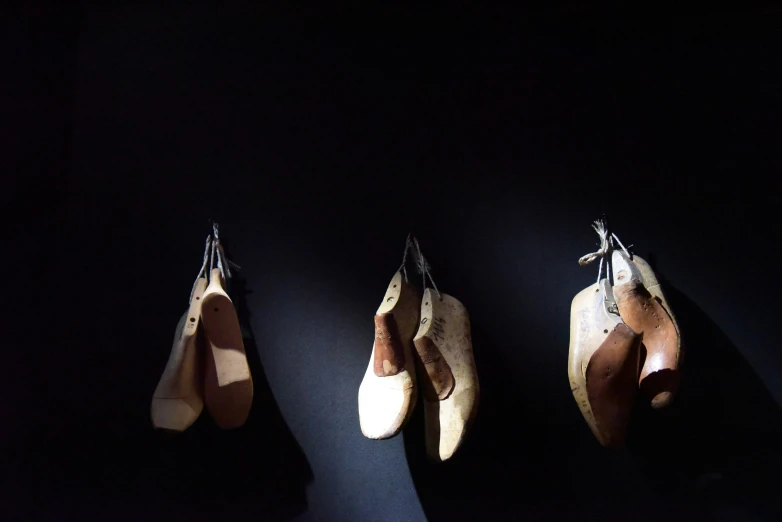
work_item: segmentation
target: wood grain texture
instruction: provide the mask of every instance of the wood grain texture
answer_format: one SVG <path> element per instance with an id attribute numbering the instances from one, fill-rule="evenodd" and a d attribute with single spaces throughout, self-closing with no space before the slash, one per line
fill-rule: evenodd
<path id="1" fill-rule="evenodd" d="M 648 291 L 662 306 L 668 314 L 677 333 L 678 355 L 677 362 L 679 369 L 683 363 L 686 353 L 684 347 L 682 337 L 682 333 L 673 310 L 668 301 L 661 285 L 651 267 L 645 260 L 638 256 L 633 256 L 633 261 L 639 272 L 644 285 Z"/>
<path id="2" fill-rule="evenodd" d="M 641 281 L 634 280 L 629 283 L 614 287 L 614 291 L 621 316 L 632 329 L 642 333 L 642 342 L 645 353 L 645 360 L 640 375 L 639 382 L 641 389 L 655 408 L 663 407 L 670 403 L 678 386 L 678 336 L 672 321 L 663 307 L 649 293 Z"/>
<path id="3" fill-rule="evenodd" d="M 430 289 L 426 289 L 422 298 L 420 326 L 414 340 L 419 345 L 426 336 L 435 346 L 450 369 L 453 377 L 453 389 L 443 398 L 436 396 L 424 399 L 427 454 L 432 461 L 444 461 L 452 457 L 464 441 L 469 429 L 477 414 L 480 392 L 478 376 L 473 353 L 470 320 L 466 307 L 454 297 L 446 294 L 438 294 Z M 427 386 L 436 389 L 436 384 L 432 382 L 430 374 L 426 371 L 419 373 L 419 379 L 429 379 Z"/>
<path id="4" fill-rule="evenodd" d="M 650 266 L 642 258 L 635 256 L 631 259 L 623 252 L 613 252 L 612 261 L 615 283 L 614 292 L 620 313 L 627 324 L 642 336 L 642 355 L 644 359 L 639 378 L 640 391 L 650 402 L 653 408 L 662 408 L 671 403 L 679 386 L 682 357 L 682 346 L 679 328 L 657 278 Z"/>
<path id="5" fill-rule="evenodd" d="M 175 335 L 171 352 L 166 366 L 154 393 L 151 405 L 151 413 L 152 423 L 155 428 L 173 431 L 183 431 L 193 424 L 203 410 L 201 360 L 197 343 L 202 297 L 206 287 L 206 278 L 199 278 L 196 283 L 192 301 L 188 310 L 179 321 Z"/>
<path id="6" fill-rule="evenodd" d="M 404 370 L 405 362 L 404 346 L 400 338 L 396 322 L 392 313 L 375 314 L 375 338 L 374 361 L 374 372 L 376 376 L 385 377 L 395 375 Z"/>
<path id="7" fill-rule="evenodd" d="M 204 391 L 204 398 L 207 409 L 217 425 L 224 429 L 229 429 L 241 426 L 246 422 L 253 400 L 253 383 L 245 352 L 238 316 L 231 300 L 223 289 L 220 271 L 216 269 L 211 271 L 210 282 L 202 300 L 202 318 L 207 340 Z"/>
<path id="8" fill-rule="evenodd" d="M 632 399 L 636 394 L 639 359 L 639 346 L 637 335 L 626 327 L 619 317 L 607 311 L 601 286 L 596 283 L 577 293 L 571 304 L 570 344 L 568 360 L 568 375 L 572 393 L 588 425 L 599 442 L 605 446 L 615 447 L 623 442 L 632 405 Z M 608 290 L 608 282 L 604 279 L 601 283 Z M 628 376 L 633 366 L 632 381 Z M 597 357 L 592 365 L 591 360 Z"/>
<path id="9" fill-rule="evenodd" d="M 398 434 L 411 415 L 417 398 L 416 378 L 413 354 L 413 337 L 417 327 L 420 310 L 420 301 L 417 289 L 403 279 L 401 272 L 397 272 L 392 278 L 376 315 L 392 314 L 397 326 L 400 341 L 403 347 L 404 361 L 404 368 L 394 375 L 378 376 L 374 372 L 375 362 L 376 342 L 374 343 L 368 366 L 359 388 L 358 399 L 359 416 L 362 433 L 367 437 L 373 439 L 386 439 Z"/>
<path id="10" fill-rule="evenodd" d="M 454 389 L 455 382 L 452 370 L 435 343 L 428 336 L 424 336 L 414 341 L 414 343 L 422 371 L 426 373 L 426 377 L 419 380 L 420 386 L 424 392 L 424 396 L 429 400 L 443 400 L 447 398 Z"/>
<path id="11" fill-rule="evenodd" d="M 585 374 L 585 379 L 589 403 L 594 416 L 595 427 L 600 441 L 605 447 L 615 447 L 621 445 L 624 441 L 630 414 L 636 394 L 639 365 L 639 336 L 624 324 L 617 324 L 608 334 L 606 338 L 589 360 Z"/>

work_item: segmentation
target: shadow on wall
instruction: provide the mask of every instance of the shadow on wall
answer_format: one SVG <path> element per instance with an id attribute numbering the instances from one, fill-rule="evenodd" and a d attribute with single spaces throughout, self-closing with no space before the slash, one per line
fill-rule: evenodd
<path id="1" fill-rule="evenodd" d="M 238 439 L 235 444 L 221 440 L 224 435 L 234 436 L 232 432 L 227 433 L 220 430 L 210 430 L 210 436 L 214 436 L 214 443 L 209 447 L 223 446 L 229 465 L 225 465 L 222 459 L 216 456 L 210 459 L 212 470 L 204 469 L 211 478 L 208 483 L 218 495 L 214 495 L 212 499 L 218 510 L 216 514 L 220 516 L 250 517 L 254 520 L 290 520 L 307 510 L 306 487 L 314 478 L 311 468 L 302 450 L 286 423 L 275 400 L 262 367 L 252 329 L 246 295 L 250 293 L 243 278 L 235 276 L 230 289 L 238 314 L 254 385 L 254 400 L 250 416 L 246 425 L 235 433 Z"/>
<path id="2" fill-rule="evenodd" d="M 137 387 L 95 388 L 91 395 L 83 395 L 73 382 L 68 386 L 54 380 L 49 384 L 66 403 L 82 407 L 87 413 L 44 411 L 44 422 L 9 454 L 5 467 L 14 477 L 5 486 L 0 513 L 7 513 L 3 520 L 157 520 L 194 522 L 241 519 L 257 522 L 290 520 L 307 509 L 306 485 L 314 479 L 310 466 L 279 411 L 260 364 L 244 298 L 244 281 L 237 280 L 232 293 L 243 328 L 244 340 L 254 382 L 254 401 L 247 424 L 240 429 L 223 431 L 214 424 L 207 411 L 184 433 L 172 434 L 155 431 L 149 418 L 149 404 L 154 388 L 141 390 Z M 160 370 L 126 365 L 123 370 L 129 375 Z M 152 303 L 148 317 L 156 318 L 160 315 Z M 71 368 L 66 366 L 62 372 L 67 375 Z M 111 401 L 98 400 L 107 396 Z"/>
<path id="3" fill-rule="evenodd" d="M 552 397 L 537 397 L 498 355 L 512 348 L 513 339 L 494 338 L 473 323 L 474 344 L 483 352 L 478 368 L 482 389 L 480 410 L 472 433 L 454 458 L 442 464 L 429 463 L 425 455 L 422 408 L 418 407 L 405 432 L 405 445 L 409 465 L 421 503 L 429 522 L 468 520 L 690 520 L 716 517 L 720 520 L 775 520 L 780 511 L 778 470 L 782 468 L 782 411 L 735 346 L 697 305 L 661 278 L 668 298 L 680 324 L 686 346 L 682 385 L 676 400 L 667 411 L 654 411 L 639 399 L 633 413 L 626 448 L 612 452 L 600 447 L 583 421 L 563 377 L 563 393 Z M 530 346 L 553 346 L 544 327 L 522 341 Z M 569 412 L 568 424 L 553 420 L 552 407 Z"/>
<path id="4" fill-rule="evenodd" d="M 239 519 L 258 521 L 280 521 L 292 519 L 307 510 L 306 487 L 314 478 L 310 466 L 279 411 L 260 363 L 255 339 L 252 332 L 245 296 L 248 292 L 243 279 L 233 278 L 230 292 L 238 313 L 254 384 L 254 399 L 250 415 L 244 427 L 233 430 L 221 430 L 213 422 L 205 409 L 198 421 L 186 433 L 169 436 L 157 432 L 149 450 L 156 454 L 152 464 L 134 485 L 135 491 L 112 487 L 112 494 L 124 497 L 110 500 L 116 506 L 127 505 L 131 514 L 135 509 L 141 518 L 196 521 Z M 118 520 L 136 518 L 126 513 L 113 518 Z"/>
<path id="5" fill-rule="evenodd" d="M 708 318 L 702 310 L 682 293 L 663 280 L 664 289 L 680 325 L 685 353 L 682 384 L 677 398 L 668 410 L 656 411 L 645 405 L 637 406 L 628 437 L 628 447 L 634 463 L 652 485 L 662 490 L 679 490 L 699 501 L 710 514 L 720 520 L 777 520 L 782 508 L 779 473 L 782 466 L 782 411 L 753 369 L 718 326 Z"/>

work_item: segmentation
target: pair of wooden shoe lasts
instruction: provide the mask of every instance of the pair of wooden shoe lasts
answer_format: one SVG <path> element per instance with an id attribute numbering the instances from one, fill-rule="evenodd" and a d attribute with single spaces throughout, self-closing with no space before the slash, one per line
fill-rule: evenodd
<path id="1" fill-rule="evenodd" d="M 612 285 L 607 277 L 578 293 L 572 301 L 568 371 L 571 389 L 582 413 L 597 439 L 603 446 L 614 447 L 623 444 L 631 411 L 637 391 L 656 409 L 663 408 L 672 401 L 679 385 L 681 356 L 681 339 L 678 325 L 657 279 L 649 264 L 638 256 L 631 256 L 625 251 L 609 251 Z"/>
<path id="2" fill-rule="evenodd" d="M 358 402 L 361 428 L 364 435 L 372 439 L 385 439 L 397 435 L 410 417 L 417 401 L 418 387 L 422 388 L 425 414 L 427 455 L 434 461 L 448 460 L 460 446 L 477 411 L 479 392 L 479 384 L 473 355 L 469 316 L 464 305 L 452 296 L 425 288 L 422 300 L 417 289 L 404 278 L 401 272 L 397 272 L 392 279 L 375 317 L 375 339 L 371 358 L 359 389 Z"/>
<path id="3" fill-rule="evenodd" d="M 178 324 L 170 357 L 154 394 L 151 407 L 152 422 L 155 428 L 180 432 L 192 425 L 199 416 L 205 403 L 209 414 L 220 428 L 229 429 L 242 426 L 248 417 L 253 398 L 253 384 L 244 348 L 239 322 L 233 303 L 225 291 L 220 269 L 216 268 L 211 271 L 208 287 L 206 277 L 199 277 L 196 282 L 189 309 L 182 317 Z"/>

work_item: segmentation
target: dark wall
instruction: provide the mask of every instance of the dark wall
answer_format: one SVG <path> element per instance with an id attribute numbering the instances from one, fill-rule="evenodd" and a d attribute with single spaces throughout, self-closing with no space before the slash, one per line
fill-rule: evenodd
<path id="1" fill-rule="evenodd" d="M 31 52 L 18 53 L 18 71 L 40 90 L 14 83 L 12 102 L 18 122 L 38 122 L 47 139 L 17 155 L 30 174 L 13 202 L 45 226 L 34 240 L 21 219 L 11 225 L 16 236 L 28 238 L 13 259 L 28 258 L 9 285 L 10 308 L 34 311 L 35 321 L 10 335 L 4 430 L 12 452 L 5 467 L 8 519 L 111 520 L 383 520 L 776 520 L 779 513 L 782 353 L 773 330 L 782 307 L 778 305 L 780 89 L 778 12 L 766 12 L 639 21 L 571 12 L 554 16 L 495 11 L 411 23 L 406 12 L 371 13 L 373 23 L 355 24 L 309 11 L 297 17 L 258 9 L 218 10 L 137 8 L 38 13 L 17 34 Z M 571 396 L 566 376 L 570 300 L 596 277 L 596 267 L 580 268 L 576 259 L 596 248 L 589 222 L 606 212 L 622 241 L 653 263 L 665 284 L 688 347 L 681 394 L 669 411 L 654 412 L 637 405 L 626 450 L 608 452 L 596 443 Z M 426 462 L 420 414 L 395 440 L 369 441 L 359 431 L 356 394 L 371 351 L 372 316 L 401 257 L 405 235 L 418 235 L 439 287 L 467 304 L 483 398 L 473 434 L 454 460 L 438 466 Z M 149 403 L 198 268 L 210 218 L 218 221 L 230 256 L 243 267 L 231 290 L 242 314 L 256 385 L 256 402 L 245 429 L 220 432 L 206 414 L 180 438 L 161 437 L 149 424 Z M 41 170 L 51 173 L 50 184 L 38 181 Z"/>

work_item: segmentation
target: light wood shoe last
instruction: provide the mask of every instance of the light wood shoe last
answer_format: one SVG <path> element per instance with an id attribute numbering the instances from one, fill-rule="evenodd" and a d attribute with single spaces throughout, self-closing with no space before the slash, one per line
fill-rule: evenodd
<path id="1" fill-rule="evenodd" d="M 426 432 L 426 447 L 429 458 L 434 461 L 444 461 L 452 457 L 462 444 L 477 413 L 480 391 L 473 350 L 469 315 L 464 305 L 452 296 L 435 292 L 427 288 L 422 299 L 420 325 L 414 340 L 418 371 L 419 384 L 423 392 Z"/>
<path id="2" fill-rule="evenodd" d="M 417 327 L 420 307 L 419 292 L 403 278 L 401 272 L 397 272 L 392 279 L 375 316 L 375 340 L 367 369 L 359 388 L 358 403 L 361 431 L 367 437 L 373 439 L 386 439 L 398 434 L 411 415 L 417 398 L 415 363 L 413 357 L 413 337 Z"/>

